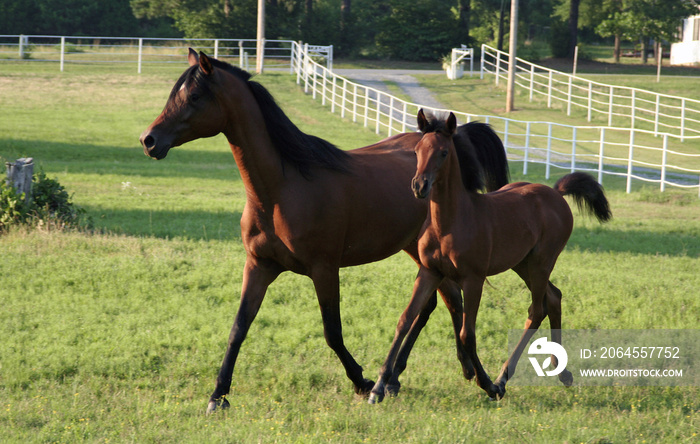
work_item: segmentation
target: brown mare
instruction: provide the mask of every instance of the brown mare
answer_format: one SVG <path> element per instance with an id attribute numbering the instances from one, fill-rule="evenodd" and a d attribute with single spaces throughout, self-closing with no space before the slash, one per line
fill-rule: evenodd
<path id="1" fill-rule="evenodd" d="M 601 186 L 587 174 L 575 173 L 565 176 L 552 188 L 540 184 L 514 183 L 487 194 L 477 194 L 474 187 L 466 188 L 460 178 L 461 173 L 452 138 L 457 123 L 452 113 L 447 119 L 427 118 L 421 109 L 418 115 L 418 125 L 424 136 L 415 148 L 418 165 L 412 184 L 413 191 L 419 201 L 429 197 L 430 208 L 418 241 L 420 269 L 415 282 L 412 299 L 400 318 L 390 351 L 370 396 L 369 403 L 382 402 L 387 382 L 392 375 L 395 359 L 406 334 L 416 317 L 426 304 L 430 296 L 446 278 L 458 282 L 464 293 L 464 310 L 458 355 L 465 377 L 470 380 L 476 374 L 477 384 L 493 398 L 501 398 L 505 393 L 505 387 L 526 344 L 548 314 L 553 332 L 561 329 L 561 293 L 549 280 L 552 270 L 572 231 L 573 219 L 571 211 L 563 195 L 572 195 L 580 207 L 585 206 L 603 223 L 612 217 Z M 484 370 L 476 353 L 475 322 L 486 277 L 503 272 L 512 268 L 525 282 L 531 293 L 532 301 L 522 337 L 494 384 Z M 570 385 L 574 377 L 566 370 L 558 376 L 565 385 Z M 561 344 L 560 332 L 553 340 Z M 461 308 L 447 306 L 452 311 Z"/>
<path id="2" fill-rule="evenodd" d="M 207 411 L 229 406 L 224 396 L 229 393 L 235 362 L 242 343 L 260 307 L 268 286 L 284 271 L 289 270 L 312 278 L 320 307 L 326 341 L 338 356 L 357 393 L 367 395 L 375 383 L 363 377 L 363 372 L 343 343 L 339 302 L 339 268 L 381 260 L 403 249 L 418 261 L 417 237 L 428 210 L 427 203 L 413 198 L 409 183 L 417 165 L 413 148 L 422 136 L 417 132 L 397 135 L 370 146 L 346 152 L 319 138 L 302 133 L 286 116 L 263 86 L 251 80 L 247 72 L 190 50 L 190 66 L 175 84 L 163 111 L 140 137 L 147 155 L 162 160 L 171 148 L 195 139 L 223 133 L 227 137 L 247 193 L 247 199 L 241 222 L 242 238 L 247 255 L 244 269 L 241 300 L 230 334 L 227 348 Z M 496 189 L 508 182 L 508 171 L 503 145 L 493 131 L 484 124 L 468 124 L 459 128 L 454 138 L 459 153 L 476 151 L 488 188 Z M 397 363 L 397 369 L 403 368 L 412 345 L 437 303 L 434 294 L 408 337 Z M 462 300 L 457 283 L 445 280 L 438 289 L 445 300 Z M 456 334 L 460 331 L 462 318 L 454 317 Z M 394 378 L 388 383 L 398 391 L 398 380 Z"/>

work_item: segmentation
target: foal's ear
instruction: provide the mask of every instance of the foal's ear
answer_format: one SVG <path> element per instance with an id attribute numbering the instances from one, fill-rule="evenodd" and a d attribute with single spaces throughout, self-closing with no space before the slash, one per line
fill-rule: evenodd
<path id="1" fill-rule="evenodd" d="M 199 57 L 197 53 L 194 49 L 190 48 L 189 49 L 188 58 L 189 66 L 193 66 L 199 63 Z"/>
<path id="2" fill-rule="evenodd" d="M 418 111 L 417 117 L 417 121 L 418 129 L 422 132 L 424 132 L 424 129 L 428 126 L 428 122 L 426 117 L 422 108 Z"/>
<path id="3" fill-rule="evenodd" d="M 213 71 L 213 67 L 210 59 L 205 53 L 200 51 L 199 58 L 199 65 L 205 75 L 209 75 Z"/>
<path id="4" fill-rule="evenodd" d="M 454 134 L 457 125 L 456 120 L 454 113 L 450 112 L 446 122 L 446 129 L 450 135 Z"/>

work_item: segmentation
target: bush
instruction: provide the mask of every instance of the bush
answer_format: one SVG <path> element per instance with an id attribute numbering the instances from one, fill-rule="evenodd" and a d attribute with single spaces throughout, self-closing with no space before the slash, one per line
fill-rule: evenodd
<path id="1" fill-rule="evenodd" d="M 10 226 L 23 224 L 35 226 L 61 228 L 76 228 L 83 224 L 89 224 L 89 220 L 85 218 L 85 210 L 72 202 L 72 198 L 61 184 L 54 179 L 48 178 L 42 170 L 34 175 L 32 183 L 32 195 L 30 201 L 26 202 L 24 193 L 18 193 L 14 187 L 7 184 L 5 180 L 0 181 L 0 231 L 6 231 Z"/>

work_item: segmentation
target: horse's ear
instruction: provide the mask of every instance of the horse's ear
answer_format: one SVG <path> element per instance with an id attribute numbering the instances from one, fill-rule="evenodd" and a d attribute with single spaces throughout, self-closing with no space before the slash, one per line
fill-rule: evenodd
<path id="1" fill-rule="evenodd" d="M 189 66 L 193 66 L 199 63 L 199 57 L 197 53 L 194 49 L 190 48 L 189 49 L 188 58 Z"/>
<path id="2" fill-rule="evenodd" d="M 200 51 L 199 58 L 199 65 L 202 70 L 204 74 L 209 75 L 213 71 L 213 67 L 210 59 L 205 53 Z"/>
<path id="3" fill-rule="evenodd" d="M 456 118 L 454 114 L 455 113 L 450 112 L 446 122 L 446 128 L 449 134 L 454 134 L 457 125 Z"/>
<path id="4" fill-rule="evenodd" d="M 427 119 L 422 108 L 418 111 L 417 118 L 417 122 L 418 128 L 422 133 L 424 130 L 428 125 Z"/>

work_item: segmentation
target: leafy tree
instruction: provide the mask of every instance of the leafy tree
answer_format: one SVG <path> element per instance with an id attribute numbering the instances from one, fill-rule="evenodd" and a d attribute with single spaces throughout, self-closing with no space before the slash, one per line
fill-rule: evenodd
<path id="1" fill-rule="evenodd" d="M 445 7 L 443 2 L 438 0 L 426 0 L 418 2 L 414 0 L 389 0 L 390 14 L 381 21 L 381 30 L 376 37 L 376 43 L 381 53 L 386 56 L 406 60 L 437 60 L 450 48 L 458 44 L 457 27 L 457 18 L 451 10 Z"/>

